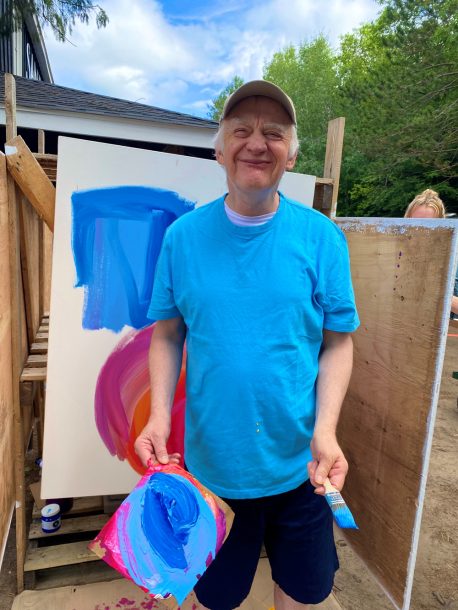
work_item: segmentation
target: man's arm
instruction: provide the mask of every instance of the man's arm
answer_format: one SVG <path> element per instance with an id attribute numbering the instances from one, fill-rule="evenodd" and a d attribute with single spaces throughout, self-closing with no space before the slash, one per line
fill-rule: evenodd
<path id="1" fill-rule="evenodd" d="M 135 441 L 135 450 L 145 467 L 151 459 L 155 463 L 179 463 L 179 454 L 167 455 L 166 444 L 170 433 L 171 411 L 176 386 L 181 368 L 183 348 L 186 332 L 185 324 L 181 316 L 172 319 L 157 321 L 153 333 L 149 353 L 149 365 L 151 385 L 151 413 L 147 424 Z"/>
<path id="2" fill-rule="evenodd" d="M 347 390 L 352 370 L 353 352 L 353 342 L 350 334 L 324 330 L 322 351 L 320 357 L 317 384 L 317 410 L 315 427 L 311 446 L 313 461 L 309 463 L 308 468 L 311 482 L 316 488 L 316 493 L 324 494 L 323 481 L 328 476 L 335 487 L 342 489 L 348 469 L 348 464 L 337 441 L 336 430 L 341 406 Z"/>

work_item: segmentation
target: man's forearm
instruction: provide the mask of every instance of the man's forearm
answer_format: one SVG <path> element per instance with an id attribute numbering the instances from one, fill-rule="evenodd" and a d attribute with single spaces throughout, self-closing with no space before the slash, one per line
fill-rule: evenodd
<path id="1" fill-rule="evenodd" d="M 151 413 L 170 413 L 176 386 L 182 365 L 183 347 L 185 336 L 185 328 L 184 323 L 171 320 L 157 322 L 153 333 L 149 353 L 149 364 L 151 388 Z"/>
<path id="2" fill-rule="evenodd" d="M 346 393 L 351 375 L 353 355 L 353 345 L 351 335 L 346 333 L 337 333 L 325 330 L 324 341 L 324 347 L 319 362 L 319 373 L 317 383 L 317 407 L 315 433 L 330 433 L 335 434 L 342 403 Z"/>

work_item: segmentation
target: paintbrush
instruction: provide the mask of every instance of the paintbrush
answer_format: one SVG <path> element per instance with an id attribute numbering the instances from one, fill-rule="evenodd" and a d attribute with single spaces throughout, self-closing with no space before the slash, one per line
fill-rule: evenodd
<path id="1" fill-rule="evenodd" d="M 331 484 L 329 478 L 326 478 L 324 482 L 325 492 L 325 497 L 333 513 L 333 516 L 338 526 L 342 528 L 353 529 L 359 529 L 354 519 L 352 514 L 339 491 Z"/>

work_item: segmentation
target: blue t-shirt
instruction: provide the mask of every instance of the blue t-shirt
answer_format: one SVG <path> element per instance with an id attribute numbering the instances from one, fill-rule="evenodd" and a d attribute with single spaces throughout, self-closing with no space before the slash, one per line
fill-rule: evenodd
<path id="1" fill-rule="evenodd" d="M 351 333 L 359 324 L 351 282 L 347 245 L 342 231 L 322 214 L 280 195 L 280 205 L 272 220 L 261 226 L 236 226 L 226 216 L 223 197 L 176 220 L 167 231 L 157 266 L 149 317 L 158 320 L 182 316 L 187 328 L 187 356 L 185 458 L 188 468 L 203 484 L 224 498 L 253 498 L 281 493 L 295 488 L 307 479 L 307 462 L 311 460 L 310 443 L 315 423 L 315 387 L 323 329 Z"/>

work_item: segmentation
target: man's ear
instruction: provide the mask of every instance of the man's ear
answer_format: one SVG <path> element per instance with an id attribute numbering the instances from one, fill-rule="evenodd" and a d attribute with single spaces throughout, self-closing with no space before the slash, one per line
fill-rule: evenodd
<path id="1" fill-rule="evenodd" d="M 215 153 L 216 159 L 219 164 L 223 166 L 224 166 L 224 156 L 222 151 L 220 150 L 216 150 Z"/>
<path id="2" fill-rule="evenodd" d="M 297 153 L 298 155 L 297 151 L 294 156 L 287 160 L 286 165 L 286 170 L 290 171 L 291 170 L 293 169 L 297 158 Z"/>

